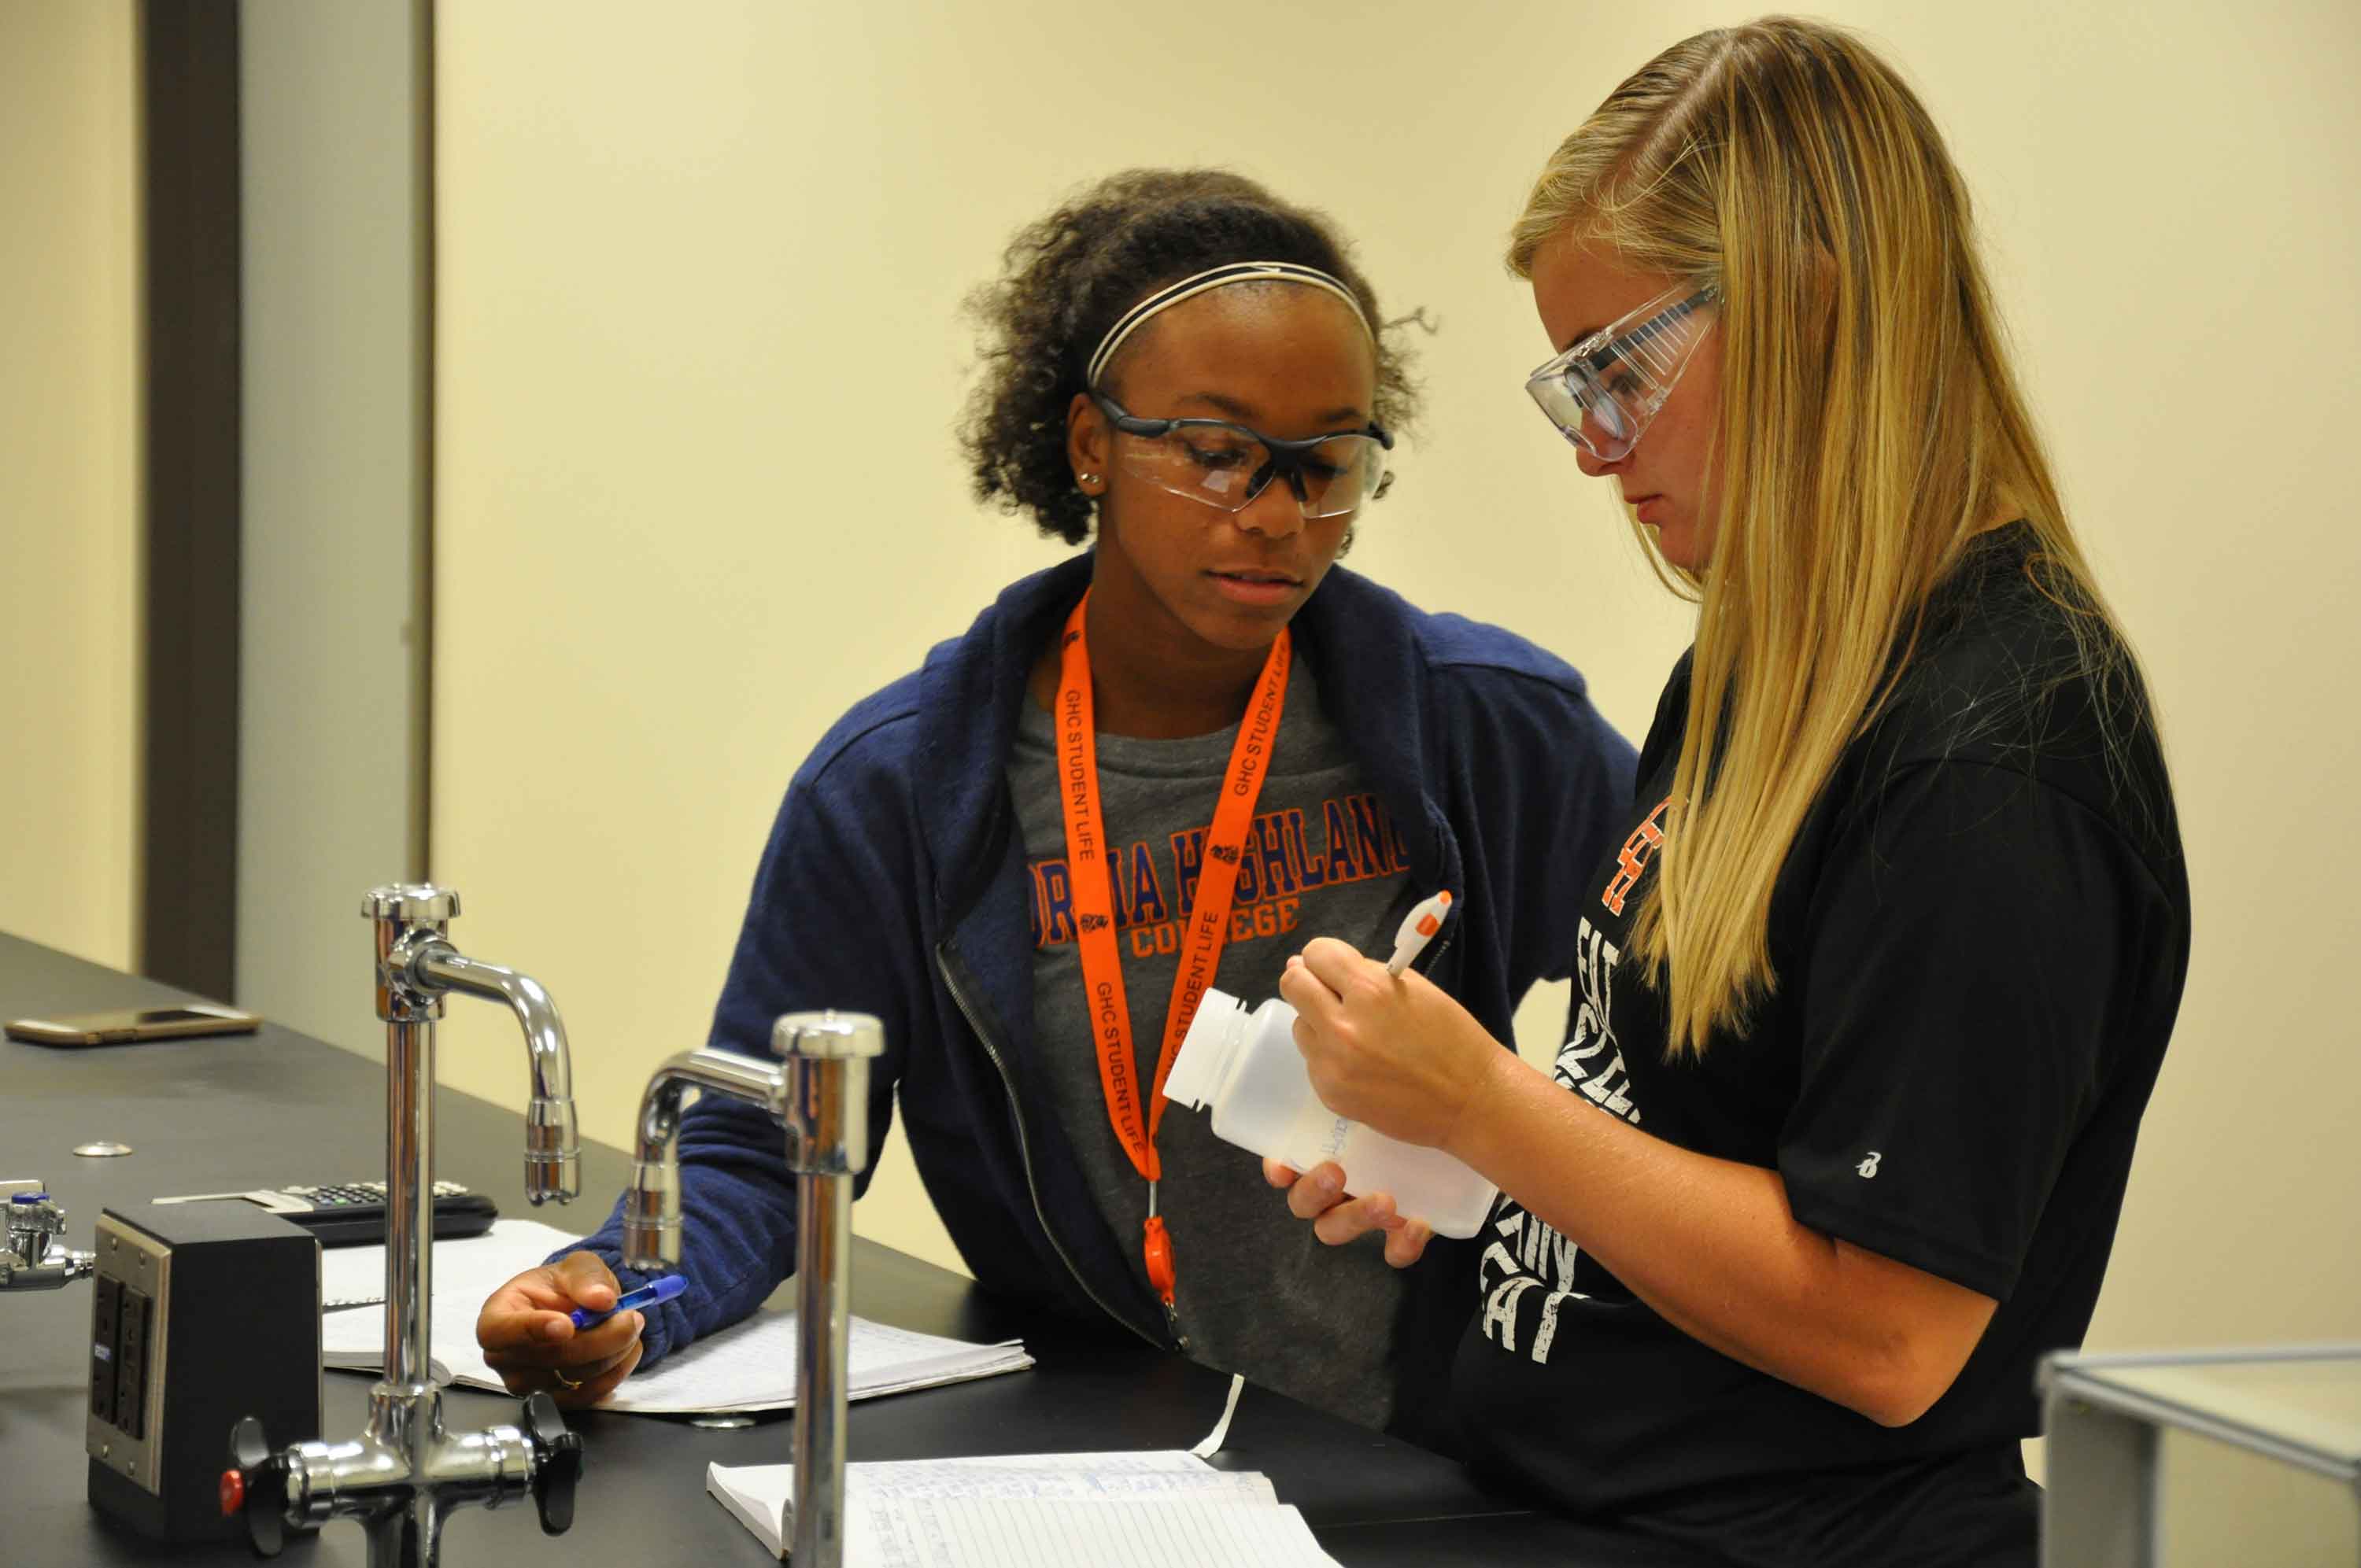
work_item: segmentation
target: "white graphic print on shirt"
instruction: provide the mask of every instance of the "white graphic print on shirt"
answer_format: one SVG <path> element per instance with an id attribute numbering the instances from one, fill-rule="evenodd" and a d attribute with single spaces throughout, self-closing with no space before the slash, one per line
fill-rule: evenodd
<path id="1" fill-rule="evenodd" d="M 1574 1244 L 1503 1193 L 1491 1218 L 1496 1235 L 1479 1264 L 1479 1292 L 1483 1299 L 1482 1332 L 1506 1351 L 1527 1354 L 1535 1363 L 1546 1363 L 1555 1336 L 1559 1310 L 1566 1300 L 1587 1299 L 1574 1288 L 1578 1250 Z M 1560 1084 L 1637 1125 L 1642 1118 L 1628 1094 L 1631 1083 L 1611 1026 L 1609 1004 L 1618 949 L 1585 918 L 1579 929 L 1576 970 L 1582 995 L 1570 1038 L 1556 1058 L 1552 1076 Z"/>

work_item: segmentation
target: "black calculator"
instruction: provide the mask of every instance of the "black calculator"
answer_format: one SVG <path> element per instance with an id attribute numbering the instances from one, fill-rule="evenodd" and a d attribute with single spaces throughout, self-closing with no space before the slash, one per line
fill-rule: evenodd
<path id="1" fill-rule="evenodd" d="M 386 1236 L 385 1183 L 368 1179 L 328 1185 L 292 1185 L 280 1189 L 159 1198 L 155 1201 L 166 1204 L 239 1201 L 252 1203 L 311 1232 L 324 1245 L 382 1244 Z M 435 1181 L 432 1206 L 434 1239 L 461 1238 L 484 1234 L 499 1215 L 493 1201 L 456 1183 Z"/>

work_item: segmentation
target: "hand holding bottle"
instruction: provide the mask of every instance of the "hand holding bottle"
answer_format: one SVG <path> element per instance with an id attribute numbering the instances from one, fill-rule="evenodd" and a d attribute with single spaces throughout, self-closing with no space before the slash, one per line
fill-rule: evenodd
<path id="1" fill-rule="evenodd" d="M 1418 1262 L 1433 1233 L 1425 1223 L 1400 1216 L 1389 1194 L 1377 1192 L 1353 1199 L 1344 1196 L 1342 1168 L 1326 1161 L 1301 1174 L 1279 1161 L 1267 1157 L 1262 1161 L 1266 1179 L 1274 1187 L 1287 1190 L 1290 1213 L 1312 1223 L 1316 1237 L 1329 1245 L 1345 1245 L 1374 1232 L 1383 1235 L 1385 1261 L 1398 1269 Z"/>

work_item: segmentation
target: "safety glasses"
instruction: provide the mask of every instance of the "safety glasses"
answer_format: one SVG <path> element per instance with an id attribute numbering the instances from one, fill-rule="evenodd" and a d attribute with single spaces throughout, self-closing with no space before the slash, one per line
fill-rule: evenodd
<path id="1" fill-rule="evenodd" d="M 1115 430 L 1131 438 L 1119 444 L 1125 470 L 1169 492 L 1233 514 L 1247 508 L 1274 479 L 1285 481 L 1307 519 L 1332 518 L 1354 513 L 1364 502 L 1380 498 L 1392 478 L 1383 463 L 1395 437 L 1374 422 L 1360 431 L 1295 439 L 1273 437 L 1230 422 L 1202 418 L 1152 419 L 1132 415 L 1102 393 L 1093 396 Z"/>
<path id="2" fill-rule="evenodd" d="M 1713 323 L 1719 290 L 1683 285 L 1658 297 L 1553 357 L 1530 375 L 1526 390 L 1567 440 L 1604 462 L 1627 455 L 1667 400 Z"/>

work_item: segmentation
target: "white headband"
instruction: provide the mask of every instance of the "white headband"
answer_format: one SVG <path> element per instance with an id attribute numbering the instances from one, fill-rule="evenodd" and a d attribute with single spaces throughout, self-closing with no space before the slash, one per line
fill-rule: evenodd
<path id="1" fill-rule="evenodd" d="M 1119 318 L 1104 336 L 1087 366 L 1085 386 L 1094 389 L 1107 363 L 1128 337 L 1157 314 L 1199 294 L 1230 284 L 1258 281 L 1280 281 L 1303 284 L 1324 290 L 1346 302 L 1374 344 L 1377 335 L 1353 292 L 1338 279 L 1320 269 L 1287 262 L 1251 261 L 1228 264 L 1187 277 L 1145 299 Z"/>

